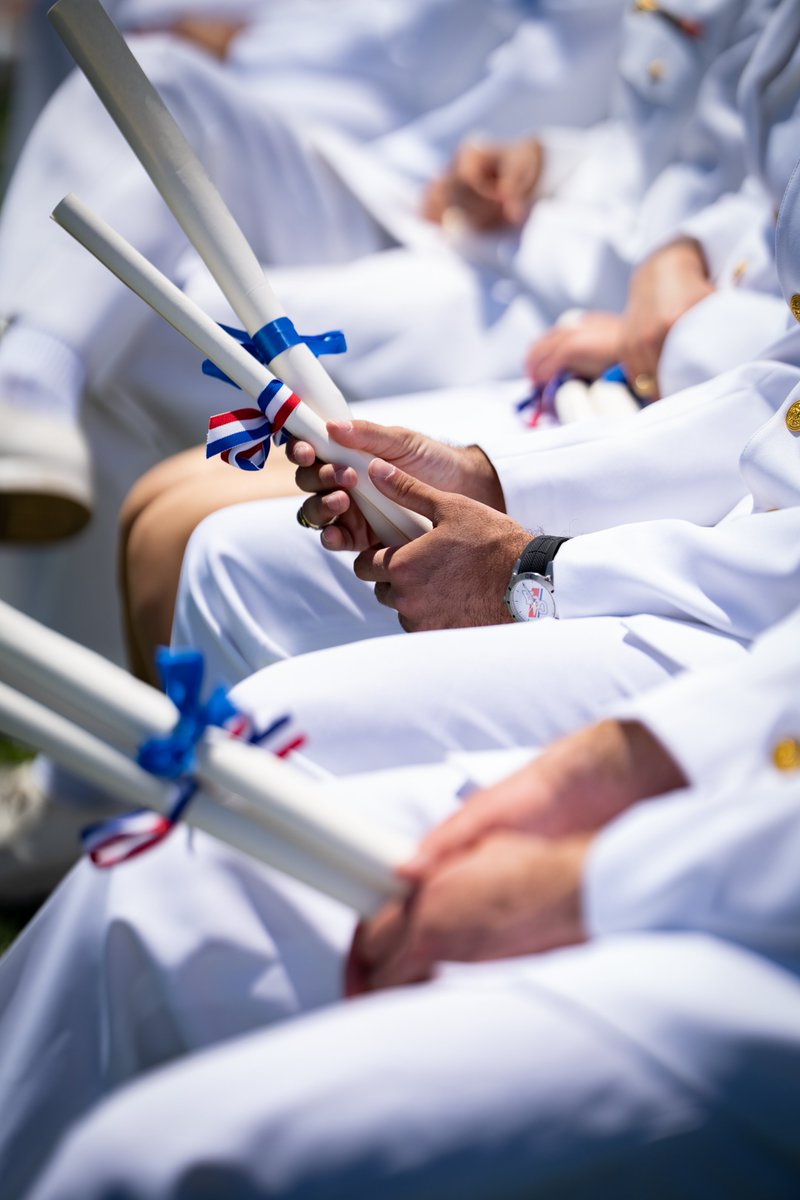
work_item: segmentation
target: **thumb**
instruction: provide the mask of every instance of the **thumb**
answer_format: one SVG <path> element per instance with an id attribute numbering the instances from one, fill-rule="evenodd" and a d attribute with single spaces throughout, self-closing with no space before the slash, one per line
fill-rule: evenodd
<path id="1" fill-rule="evenodd" d="M 440 506 L 444 493 L 426 484 L 380 458 L 375 458 L 370 462 L 368 470 L 370 478 L 382 495 L 396 502 L 402 507 L 427 517 L 436 525 L 440 512 Z"/>

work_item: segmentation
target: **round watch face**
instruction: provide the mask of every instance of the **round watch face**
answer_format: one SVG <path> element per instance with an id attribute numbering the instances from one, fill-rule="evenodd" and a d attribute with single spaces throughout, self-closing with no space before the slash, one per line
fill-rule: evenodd
<path id="1" fill-rule="evenodd" d="M 508 605 L 515 619 L 519 621 L 529 621 L 549 617 L 554 617 L 556 612 L 553 594 L 543 577 L 531 574 L 523 574 L 515 580 L 509 592 Z"/>

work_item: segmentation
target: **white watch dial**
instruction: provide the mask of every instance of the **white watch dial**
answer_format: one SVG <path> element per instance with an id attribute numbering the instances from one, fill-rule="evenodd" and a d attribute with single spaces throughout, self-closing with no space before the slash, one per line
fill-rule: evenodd
<path id="1" fill-rule="evenodd" d="M 519 621 L 529 621 L 557 615 L 552 591 L 542 576 L 526 574 L 517 578 L 512 585 L 508 600 L 509 607 L 515 619 Z"/>

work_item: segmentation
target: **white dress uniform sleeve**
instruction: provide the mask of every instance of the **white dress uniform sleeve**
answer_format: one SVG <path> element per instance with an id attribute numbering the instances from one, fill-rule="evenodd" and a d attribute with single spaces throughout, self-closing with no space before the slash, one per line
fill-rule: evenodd
<path id="1" fill-rule="evenodd" d="M 463 138 L 512 139 L 535 134 L 550 140 L 550 128 L 558 126 L 545 158 L 550 184 L 567 177 L 597 140 L 588 128 L 605 118 L 609 109 L 619 37 L 621 3 L 617 0 L 603 0 L 603 4 L 579 0 L 572 4 L 538 4 L 506 41 L 486 55 L 485 67 L 462 92 L 381 139 L 372 147 L 387 165 L 425 181 L 445 169 Z M 582 79 L 582 88 L 574 87 L 576 75 Z"/>
<path id="2" fill-rule="evenodd" d="M 612 117 L 587 129 L 552 125 L 538 134 L 542 150 L 542 168 L 534 193 L 534 200 L 549 199 L 578 203 L 592 202 L 596 205 L 608 207 L 626 200 L 632 202 L 637 194 L 639 174 L 636 146 L 630 130 L 625 122 Z M 608 164 L 614 162 L 613 176 L 608 169 Z"/>
<path id="3" fill-rule="evenodd" d="M 795 329 L 763 359 L 736 369 L 716 379 L 667 398 L 624 420 L 606 419 L 537 433 L 536 438 L 485 434 L 479 444 L 495 466 L 503 491 L 507 512 L 529 529 L 554 535 L 573 536 L 635 521 L 652 520 L 667 516 L 713 525 L 749 491 L 739 473 L 740 450 L 798 382 L 798 367 L 792 360 L 800 350 L 800 333 Z"/>
<path id="4" fill-rule="evenodd" d="M 730 511 L 706 521 L 670 518 L 622 525 L 571 538 L 560 549 L 554 573 L 558 615 L 568 618 L 611 616 L 627 618 L 630 630 L 648 639 L 641 622 L 668 624 L 691 638 L 698 628 L 748 643 L 795 610 L 800 589 L 800 390 L 797 386 L 763 425 L 746 439 L 737 464 L 742 494 Z M 734 482 L 720 478 L 711 486 L 708 504 Z M 671 451 L 682 458 L 692 454 L 692 446 L 675 444 Z M 639 479 L 639 488 L 651 486 L 646 474 Z M 677 508 L 679 492 L 673 488 L 673 513 Z M 765 403 L 766 388 L 755 394 Z M 573 531 L 549 527 L 547 533 Z M 628 472 L 629 495 L 635 495 Z M 685 665 L 686 659 L 680 655 L 674 660 Z M 693 468 L 703 474 L 702 461 Z M 649 470 L 659 470 L 652 461 Z"/>
<path id="5" fill-rule="evenodd" d="M 558 615 L 568 618 L 607 616 L 633 617 L 644 614 L 693 623 L 748 642 L 793 611 L 800 593 L 800 507 L 775 512 L 740 515 L 711 528 L 674 520 L 638 523 L 575 538 L 562 545 L 554 568 Z"/>
<path id="6" fill-rule="evenodd" d="M 800 609 L 796 610 L 759 638 L 746 656 L 735 663 L 684 675 L 633 700 L 615 707 L 613 715 L 620 719 L 635 720 L 647 727 L 667 749 L 693 785 L 709 784 L 729 776 L 741 778 L 756 771 L 776 750 L 792 753 L 793 739 L 800 731 Z"/>
<path id="7" fill-rule="evenodd" d="M 521 132 L 531 132 L 530 116 L 534 117 L 536 126 L 591 126 L 606 116 L 611 103 L 622 28 L 622 14 L 628 0 L 541 0 L 535 5 L 527 5 L 527 17 L 513 37 L 493 53 L 488 64 L 490 74 L 514 80 L 520 93 L 527 97 L 529 123 Z M 512 134 L 514 128 L 496 124 L 499 115 L 487 112 L 488 132 Z"/>
<path id="8" fill-rule="evenodd" d="M 772 217 L 770 198 L 761 184 L 752 177 L 747 179 L 739 191 L 727 194 L 679 224 L 659 244 L 664 245 L 680 237 L 692 238 L 701 246 L 707 266 L 709 277 L 715 284 L 726 279 L 732 262 L 739 254 L 739 249 L 749 240 L 753 229 Z"/>
<path id="9" fill-rule="evenodd" d="M 365 104 L 384 110 L 374 132 L 384 132 L 431 109 L 451 102 L 483 75 L 485 59 L 510 38 L 525 16 L 525 6 L 515 3 L 488 3 L 482 0 L 410 0 L 403 4 L 377 4 L 370 0 L 298 0 L 282 6 L 269 5 L 261 21 L 234 45 L 232 61 L 237 69 L 252 72 L 270 71 L 292 88 L 292 79 L 299 71 L 305 88 L 325 92 L 332 80 L 349 81 Z M 370 124 L 366 113 L 362 130 L 368 135 Z M 459 53 L 447 52 L 457 38 Z"/>
<path id="10" fill-rule="evenodd" d="M 593 936 L 644 930 L 700 930 L 772 955 L 795 956 L 800 952 L 800 875 L 797 870 L 800 853 L 800 777 L 766 770 L 711 791 L 682 793 L 638 805 L 602 832 L 591 849 L 584 879 L 584 910 L 586 926 Z"/>

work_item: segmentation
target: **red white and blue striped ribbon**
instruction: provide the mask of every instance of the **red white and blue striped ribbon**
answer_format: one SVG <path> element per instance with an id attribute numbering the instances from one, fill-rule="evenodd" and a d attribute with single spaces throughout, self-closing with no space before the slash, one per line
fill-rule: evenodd
<path id="1" fill-rule="evenodd" d="M 143 809 L 109 819 L 87 827 L 80 833 L 83 850 L 97 868 L 107 869 L 129 860 L 159 844 L 175 829 L 198 787 L 192 778 L 177 782 L 170 811 L 166 815 Z M 250 719 L 242 714 L 225 726 L 231 735 L 253 744 L 264 745 L 270 741 L 275 744 L 266 746 L 276 757 L 287 758 L 306 744 L 305 734 L 291 728 L 292 720 L 288 714 L 279 718 L 262 733 L 253 733 Z"/>
<path id="2" fill-rule="evenodd" d="M 214 416 L 209 423 L 206 458 L 219 454 L 224 461 L 248 471 L 261 469 L 268 458 L 271 435 L 279 445 L 286 437 L 280 433 L 289 414 L 300 400 L 281 380 L 274 380 L 263 391 L 257 402 L 258 408 L 244 407 Z M 315 356 L 344 353 L 347 349 L 345 335 L 339 330 L 333 330 L 317 335 L 300 335 L 288 317 L 280 317 L 266 324 L 250 338 L 245 332 L 222 324 L 221 328 L 238 341 L 248 353 L 265 365 L 296 344 L 305 344 Z M 238 387 L 214 362 L 206 358 L 202 365 L 203 372 Z"/>
<path id="3" fill-rule="evenodd" d="M 515 405 L 517 411 L 526 414 L 526 426 L 533 428 L 537 426 L 544 415 L 552 415 L 555 410 L 554 404 L 556 392 L 562 384 L 573 377 L 570 373 L 564 372 L 556 375 L 545 384 L 536 385 L 529 395 Z"/>
<path id="4" fill-rule="evenodd" d="M 252 471 L 261 469 L 267 460 L 272 435 L 279 433 L 293 410 L 300 402 L 299 397 L 286 385 L 277 379 L 270 382 L 257 399 L 258 408 L 244 407 L 211 416 L 209 423 L 206 450 L 207 459 L 219 454 L 223 461 L 244 470 Z"/>
<path id="5" fill-rule="evenodd" d="M 169 815 L 160 814 L 146 809 L 139 810 L 92 825 L 81 831 L 82 848 L 95 866 L 106 869 L 133 858 L 157 845 L 174 829 L 183 810 L 196 789 L 192 787 L 191 791 L 178 785 Z"/>

